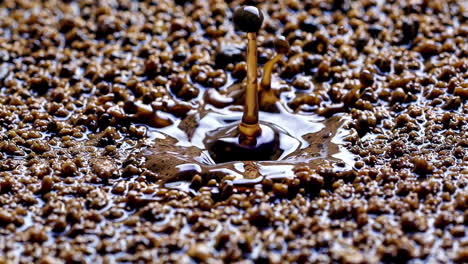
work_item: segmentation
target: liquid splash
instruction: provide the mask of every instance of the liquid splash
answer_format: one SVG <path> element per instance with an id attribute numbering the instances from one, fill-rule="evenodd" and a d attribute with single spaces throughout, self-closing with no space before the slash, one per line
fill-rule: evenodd
<path id="1" fill-rule="evenodd" d="M 174 187 L 187 186 L 194 175 L 198 174 L 206 180 L 213 179 L 219 180 L 228 175 L 233 177 L 233 184 L 257 183 L 266 178 L 281 179 L 295 177 L 293 168 L 300 165 L 315 167 L 323 165 L 330 166 L 339 171 L 351 170 L 354 165 L 354 156 L 346 149 L 344 138 L 350 135 L 350 131 L 344 128 L 349 117 L 344 114 L 338 115 L 328 118 L 324 118 L 314 114 L 304 114 L 292 113 L 285 107 L 278 103 L 279 113 L 260 112 L 262 123 L 273 124 L 280 129 L 279 148 L 282 152 L 273 160 L 246 160 L 241 157 L 232 157 L 236 161 L 216 163 L 206 146 L 206 141 L 209 140 L 210 134 L 220 128 L 236 127 L 243 112 L 233 111 L 228 108 L 216 109 L 209 105 L 205 106 L 205 110 L 167 127 L 159 129 L 152 129 L 155 139 L 153 145 L 141 151 L 136 155 L 142 166 L 158 175 L 160 183 L 169 188 Z"/>

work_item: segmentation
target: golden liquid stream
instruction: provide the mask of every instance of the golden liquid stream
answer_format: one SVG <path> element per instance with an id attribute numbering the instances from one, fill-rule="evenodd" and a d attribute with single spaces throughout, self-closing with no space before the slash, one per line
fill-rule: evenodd
<path id="1" fill-rule="evenodd" d="M 242 120 L 238 128 L 241 135 L 240 140 L 240 144 L 252 145 L 256 145 L 256 139 L 261 133 L 261 129 L 259 123 L 259 112 L 258 93 L 257 70 L 257 44 L 256 33 L 250 32 L 246 34 L 248 39 L 247 56 L 247 82 L 244 109 Z"/>
<path id="2" fill-rule="evenodd" d="M 263 77 L 261 81 L 260 86 L 261 90 L 265 91 L 269 91 L 271 88 L 271 78 L 274 65 L 280 61 L 283 55 L 284 54 L 277 54 L 274 58 L 268 61 L 264 66 L 264 70 Z"/>

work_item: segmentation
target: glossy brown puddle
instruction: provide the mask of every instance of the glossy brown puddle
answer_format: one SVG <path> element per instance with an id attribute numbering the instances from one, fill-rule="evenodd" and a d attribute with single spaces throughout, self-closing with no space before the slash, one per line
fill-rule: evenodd
<path id="1" fill-rule="evenodd" d="M 226 138 L 230 135 L 229 130 L 235 130 L 243 113 L 224 109 L 215 109 L 211 106 L 205 106 L 205 112 L 200 114 L 200 120 L 192 132 L 190 137 L 181 127 L 192 127 L 185 125 L 182 120 L 169 127 L 152 130 L 155 134 L 154 145 L 137 153 L 138 159 L 142 161 L 142 166 L 157 174 L 160 178 L 161 183 L 168 187 L 172 187 L 186 189 L 194 174 L 200 174 L 205 180 L 212 179 L 220 179 L 227 175 L 233 176 L 233 183 L 245 185 L 260 183 L 264 178 L 279 179 L 294 177 L 293 168 L 297 165 L 307 165 L 313 167 L 321 165 L 331 165 L 337 170 L 350 170 L 354 163 L 353 155 L 344 147 L 343 138 L 350 134 L 343 127 L 347 119 L 346 115 L 337 115 L 327 119 L 318 116 L 314 114 L 308 115 L 291 113 L 278 102 L 279 113 L 260 112 L 261 123 L 264 128 L 272 128 L 278 131 L 278 152 L 271 155 L 274 160 L 265 160 L 255 161 L 244 156 L 236 157 L 236 161 L 216 163 L 204 144 L 210 141 L 210 136 L 219 129 L 226 130 Z M 262 129 L 263 133 L 268 133 L 269 129 Z"/>

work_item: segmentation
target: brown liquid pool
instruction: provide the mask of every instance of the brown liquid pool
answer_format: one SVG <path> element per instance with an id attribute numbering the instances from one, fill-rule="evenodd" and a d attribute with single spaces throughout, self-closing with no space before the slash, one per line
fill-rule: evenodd
<path id="1" fill-rule="evenodd" d="M 213 155 L 207 150 L 212 134 L 219 135 L 219 129 L 225 129 L 226 139 L 237 140 L 237 137 L 230 137 L 229 130 L 235 130 L 242 113 L 231 111 L 227 109 L 216 109 L 207 105 L 207 111 L 200 115 L 198 124 L 190 136 L 184 131 L 180 129 L 180 123 L 161 129 L 153 129 L 154 137 L 154 145 L 137 153 L 143 159 L 142 166 L 160 175 L 162 181 L 169 187 L 179 186 L 190 181 L 195 174 L 199 174 L 208 179 L 215 178 L 219 180 L 227 175 L 233 176 L 233 182 L 244 184 L 250 182 L 254 184 L 265 178 L 277 179 L 294 177 L 293 168 L 298 165 L 306 165 L 314 167 L 321 165 L 331 165 L 337 170 L 351 170 L 354 164 L 354 156 L 347 150 L 343 139 L 348 135 L 350 131 L 343 129 L 347 119 L 346 115 L 338 115 L 328 119 L 312 114 L 295 114 L 290 112 L 284 107 L 279 105 L 280 113 L 260 112 L 261 124 L 268 124 L 262 131 L 271 134 L 264 136 L 269 143 L 268 137 L 274 137 L 275 133 L 267 128 L 275 128 L 278 145 L 270 159 L 264 160 L 257 160 L 254 156 L 247 162 L 244 156 L 234 156 L 240 152 L 233 151 L 229 162 L 215 162 Z M 266 152 L 270 151 L 267 146 Z"/>
<path id="2" fill-rule="evenodd" d="M 468 8 L 466 1 L 298 0 L 261 1 L 245 0 L 202 0 L 90 1 L 0 0 L 0 263 L 358 263 L 468 263 L 467 225 L 468 221 L 468 59 Z M 248 50 L 257 52 L 256 63 L 248 63 Z M 256 48 L 249 48 L 247 35 L 255 36 Z M 249 129 L 240 132 L 242 119 Z"/>

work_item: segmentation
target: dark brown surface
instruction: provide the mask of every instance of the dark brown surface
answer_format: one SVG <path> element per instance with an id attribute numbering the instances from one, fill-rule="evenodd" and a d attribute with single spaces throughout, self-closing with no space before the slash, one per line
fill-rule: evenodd
<path id="1" fill-rule="evenodd" d="M 467 227 L 468 221 L 467 188 L 468 8 L 464 1 L 292 1 L 143 1 L 7 1 L 0 2 L 0 261 L 5 263 L 168 262 L 178 263 L 247 261 L 261 263 L 367 263 L 417 261 L 443 263 L 468 261 Z M 338 171 L 328 164 L 295 167 L 295 177 L 279 180 L 266 178 L 235 185 L 227 176 L 207 179 L 195 174 L 186 179 L 187 186 L 174 189 L 161 187 L 160 175 L 140 164 L 138 150 L 155 146 L 156 129 L 175 125 L 181 118 L 184 131 L 193 132 L 206 90 L 219 97 L 211 104 L 241 110 L 242 94 L 232 87 L 233 79 L 239 84 L 247 74 L 244 59 L 245 37 L 234 32 L 231 12 L 241 4 L 258 4 L 265 14 L 264 26 L 259 32 L 259 62 L 263 64 L 275 55 L 274 44 L 276 36 L 284 35 L 292 47 L 273 74 L 272 90 L 294 111 L 315 113 L 327 118 L 341 112 L 350 118 L 346 147 L 358 158 L 352 170 Z M 257 178 L 259 169 L 255 163 L 247 162 L 244 178 Z M 316 151 L 317 144 L 312 144 L 311 151 Z"/>

